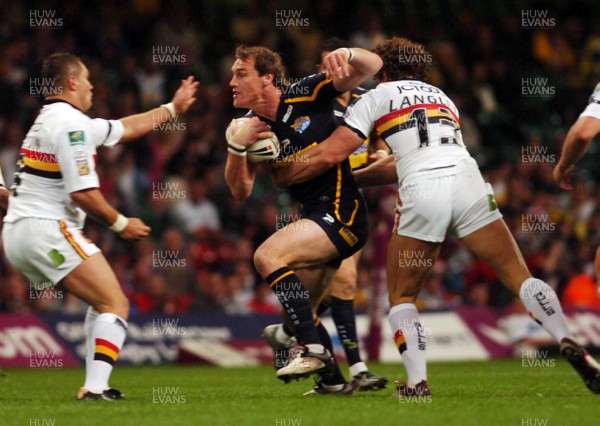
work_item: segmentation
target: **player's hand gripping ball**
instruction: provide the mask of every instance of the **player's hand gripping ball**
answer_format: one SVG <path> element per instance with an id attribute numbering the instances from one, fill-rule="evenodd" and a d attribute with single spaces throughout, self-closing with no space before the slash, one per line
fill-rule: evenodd
<path id="1" fill-rule="evenodd" d="M 259 139 L 247 148 L 247 160 L 253 163 L 261 163 L 275 160 L 279 155 L 281 151 L 280 143 L 277 137 L 274 133 L 270 132 L 271 136 L 263 139 Z M 229 141 L 233 134 L 234 122 L 232 121 L 226 130 L 226 139 Z M 249 119 L 247 118 L 244 117 L 233 120 L 235 121 L 235 126 L 239 126 Z"/>

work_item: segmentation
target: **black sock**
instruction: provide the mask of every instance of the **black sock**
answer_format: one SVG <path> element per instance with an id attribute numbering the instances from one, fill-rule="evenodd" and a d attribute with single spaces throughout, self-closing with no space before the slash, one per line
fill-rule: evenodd
<path id="1" fill-rule="evenodd" d="M 337 362 L 334 357 L 335 370 L 333 375 L 326 377 L 322 377 L 322 381 L 324 384 L 332 386 L 333 385 L 343 384 L 347 382 L 346 381 L 341 371 Z M 331 339 L 328 332 L 319 319 L 317 319 L 317 329 L 322 343 L 325 348 L 333 355 L 333 347 Z"/>
<path id="2" fill-rule="evenodd" d="M 300 341 L 305 344 L 321 344 L 317 330 L 315 326 L 308 292 L 295 273 L 289 267 L 282 267 L 269 275 L 266 280 L 270 287 L 275 293 L 287 313 L 295 328 L 296 334 Z"/>
<path id="3" fill-rule="evenodd" d="M 330 304 L 328 300 L 327 299 L 323 299 L 319 305 L 316 312 L 317 317 L 319 317 L 330 308 Z"/>
<path id="4" fill-rule="evenodd" d="M 287 324 L 285 323 L 283 323 L 283 327 L 282 327 L 284 332 L 290 337 L 295 335 L 295 332 L 289 328 Z"/>
<path id="5" fill-rule="evenodd" d="M 342 343 L 350 366 L 362 361 L 359 350 L 354 311 L 353 308 L 353 301 L 340 299 L 334 296 L 331 296 L 330 300 L 332 315 L 334 321 L 339 335 L 340 340 Z"/>

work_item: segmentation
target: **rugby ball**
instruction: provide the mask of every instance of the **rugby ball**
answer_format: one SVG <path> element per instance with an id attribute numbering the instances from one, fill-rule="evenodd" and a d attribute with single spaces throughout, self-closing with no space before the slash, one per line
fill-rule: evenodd
<path id="1" fill-rule="evenodd" d="M 273 137 L 258 140 L 247 149 L 247 160 L 253 163 L 260 163 L 275 160 L 279 155 L 281 151 L 280 143 L 276 135 L 271 136 Z M 230 124 L 226 131 L 226 135 L 227 141 L 232 136 L 232 125 Z M 242 124 L 245 121 L 249 119 L 245 117 L 243 117 L 235 120 L 238 125 Z"/>
<path id="2" fill-rule="evenodd" d="M 248 161 L 255 163 L 260 163 L 269 161 L 274 160 L 279 156 L 281 150 L 280 143 L 276 135 L 271 136 L 273 137 L 258 140 L 248 148 L 247 153 Z"/>

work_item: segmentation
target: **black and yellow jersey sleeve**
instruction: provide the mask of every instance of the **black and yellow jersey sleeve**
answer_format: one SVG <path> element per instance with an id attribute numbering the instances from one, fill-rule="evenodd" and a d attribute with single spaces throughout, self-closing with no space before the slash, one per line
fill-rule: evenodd
<path id="1" fill-rule="evenodd" d="M 333 99 L 341 94 L 340 92 L 336 90 L 333 84 L 333 80 L 327 78 L 325 73 L 318 73 L 304 78 L 298 82 L 293 86 L 293 90 L 289 90 L 284 99 L 284 104 L 292 104 L 304 102 L 317 103 L 331 102 Z"/>

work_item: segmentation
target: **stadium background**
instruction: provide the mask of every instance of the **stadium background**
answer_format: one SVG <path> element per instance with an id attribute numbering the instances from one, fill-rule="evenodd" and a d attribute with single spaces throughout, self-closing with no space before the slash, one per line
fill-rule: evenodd
<path id="1" fill-rule="evenodd" d="M 11 183 L 19 147 L 41 104 L 39 72 L 43 58 L 53 51 L 68 51 L 81 56 L 89 68 L 95 89 L 91 117 L 118 118 L 167 102 L 182 77 L 192 74 L 202 82 L 196 106 L 178 122 L 158 127 L 149 136 L 123 147 L 99 151 L 97 167 L 105 197 L 125 215 L 140 217 L 153 228 L 151 239 L 135 244 L 126 243 L 90 219 L 85 232 L 105 253 L 132 303 L 132 312 L 152 314 L 217 313 L 244 315 L 276 312 L 279 305 L 264 283 L 255 276 L 251 261 L 254 248 L 270 234 L 299 216 L 286 194 L 274 190 L 266 173 L 261 174 L 247 203 L 233 200 L 223 180 L 225 155 L 223 132 L 230 119 L 243 113 L 232 108 L 229 83 L 233 52 L 238 44 L 261 44 L 281 52 L 291 80 L 314 72 L 320 42 L 333 35 L 350 40 L 350 45 L 370 48 L 390 35 L 401 35 L 423 43 L 433 55 L 432 83 L 439 86 L 458 104 L 466 143 L 494 188 L 499 205 L 534 274 L 554 285 L 566 306 L 600 307 L 593 271 L 594 252 L 600 241 L 600 193 L 595 184 L 599 176 L 596 146 L 578 168 L 579 180 L 573 192 L 558 191 L 550 177 L 567 130 L 581 112 L 600 77 L 600 6 L 597 2 L 469 1 L 400 1 L 176 1 L 142 0 L 114 2 L 5 2 L 0 7 L 0 163 L 7 183 Z M 469 305 L 519 310 L 488 267 L 473 259 L 459 242 L 450 239 L 445 246 L 418 302 L 423 310 L 437 310 Z M 390 226 L 395 190 L 391 187 L 365 190 L 369 204 L 372 236 L 360 266 L 357 309 L 364 312 L 372 301 L 373 283 L 381 283 L 385 249 Z M 52 312 L 82 314 L 86 307 L 74 298 L 50 291 L 43 297 L 0 256 L 0 310 L 6 312 Z"/>

